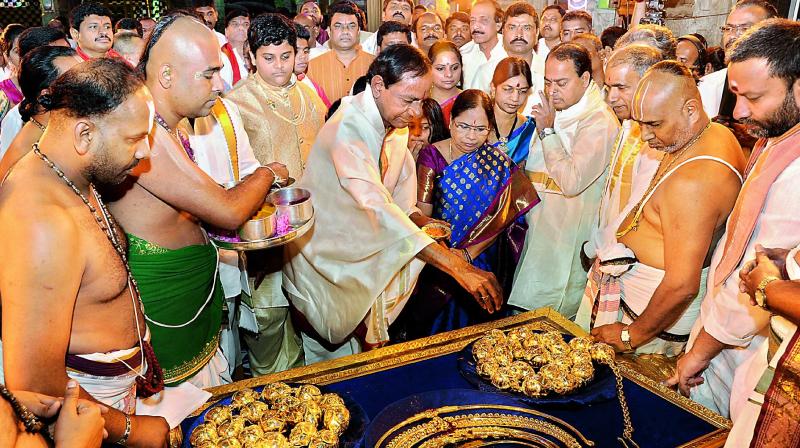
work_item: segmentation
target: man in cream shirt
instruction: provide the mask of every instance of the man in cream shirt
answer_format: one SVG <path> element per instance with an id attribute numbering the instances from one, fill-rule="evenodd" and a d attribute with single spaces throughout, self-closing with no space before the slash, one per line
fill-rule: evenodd
<path id="1" fill-rule="evenodd" d="M 460 48 L 462 58 L 464 89 L 474 88 L 483 90 L 489 87 L 480 86 L 480 81 L 476 80 L 479 70 L 486 64 L 493 68 L 501 60 L 508 56 L 499 37 L 503 19 L 503 12 L 496 0 L 480 0 L 474 4 L 470 14 L 470 26 L 472 41 L 465 44 Z"/>

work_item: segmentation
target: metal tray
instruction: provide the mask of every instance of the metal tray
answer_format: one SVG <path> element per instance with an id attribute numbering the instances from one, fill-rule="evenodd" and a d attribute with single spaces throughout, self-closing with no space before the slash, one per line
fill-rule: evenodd
<path id="1" fill-rule="evenodd" d="M 267 249 L 283 245 L 305 234 L 313 225 L 315 221 L 315 213 L 311 218 L 303 224 L 285 234 L 261 240 L 236 242 L 229 242 L 211 238 L 215 245 L 220 248 L 239 251 L 246 251 Z"/>

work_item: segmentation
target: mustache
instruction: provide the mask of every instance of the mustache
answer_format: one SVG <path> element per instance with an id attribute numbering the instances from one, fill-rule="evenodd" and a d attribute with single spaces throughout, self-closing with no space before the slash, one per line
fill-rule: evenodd
<path id="1" fill-rule="evenodd" d="M 523 38 L 516 38 L 511 41 L 512 44 L 515 43 L 519 42 L 525 44 L 526 46 L 529 42 Z"/>
<path id="2" fill-rule="evenodd" d="M 552 30 L 552 27 L 549 25 L 545 25 L 543 28 L 543 30 Z"/>
<path id="3" fill-rule="evenodd" d="M 472 32 L 471 30 L 471 34 L 474 35 L 479 35 L 486 34 L 482 31 L 473 30 Z"/>
<path id="4" fill-rule="evenodd" d="M 393 17 L 396 17 L 405 18 L 405 15 L 401 12 L 395 12 L 393 15 Z"/>
<path id="5" fill-rule="evenodd" d="M 435 34 L 424 35 L 424 40 L 434 39 L 437 40 L 440 38 Z"/>

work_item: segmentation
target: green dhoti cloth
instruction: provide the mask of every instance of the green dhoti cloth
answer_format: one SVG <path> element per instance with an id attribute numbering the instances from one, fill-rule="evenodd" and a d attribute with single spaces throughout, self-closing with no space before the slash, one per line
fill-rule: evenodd
<path id="1" fill-rule="evenodd" d="M 129 264 L 134 278 L 138 285 L 152 337 L 152 345 L 163 370 L 166 385 L 175 385 L 186 380 L 206 365 L 216 352 L 219 342 L 224 294 L 218 278 L 216 248 L 210 244 L 190 246 L 175 250 L 163 248 L 128 233 L 129 247 Z"/>

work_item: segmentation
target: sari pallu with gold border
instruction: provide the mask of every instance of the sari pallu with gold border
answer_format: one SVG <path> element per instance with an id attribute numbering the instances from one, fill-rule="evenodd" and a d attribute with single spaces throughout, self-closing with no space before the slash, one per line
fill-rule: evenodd
<path id="1" fill-rule="evenodd" d="M 435 176 L 433 217 L 447 222 L 452 225 L 451 247 L 464 249 L 495 239 L 482 253 L 473 259 L 473 266 L 495 273 L 504 290 L 504 298 L 508 297 L 515 268 L 521 254 L 527 230 L 524 215 L 540 201 L 532 185 L 511 158 L 499 149 L 486 145 L 471 153 L 466 154 L 448 165 Z M 411 339 L 491 320 L 502 313 L 489 314 L 480 308 L 472 297 L 455 280 L 433 267 L 427 265 L 421 274 L 417 289 L 394 331 L 398 339 Z"/>

